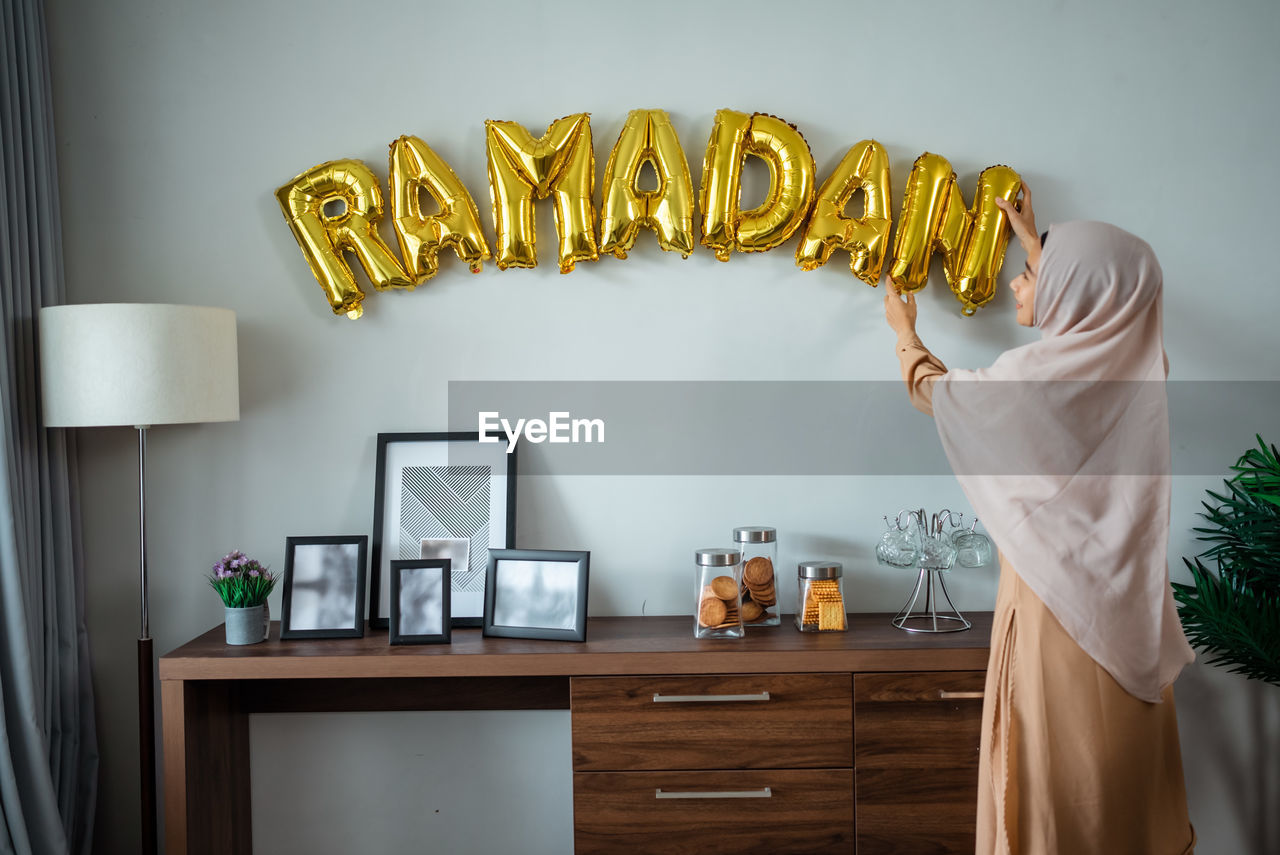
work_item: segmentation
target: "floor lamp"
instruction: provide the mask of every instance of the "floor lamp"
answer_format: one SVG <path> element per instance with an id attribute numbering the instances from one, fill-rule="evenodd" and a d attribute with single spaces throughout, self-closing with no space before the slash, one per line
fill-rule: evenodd
<path id="1" fill-rule="evenodd" d="M 146 430 L 153 425 L 239 420 L 239 408 L 235 312 L 226 309 L 158 304 L 92 304 L 43 308 L 38 312 L 44 423 L 45 427 L 134 426 L 138 431 L 140 633 L 138 640 L 142 852 L 151 855 L 157 851 L 154 688 L 155 661 L 149 632 L 145 481 Z"/>

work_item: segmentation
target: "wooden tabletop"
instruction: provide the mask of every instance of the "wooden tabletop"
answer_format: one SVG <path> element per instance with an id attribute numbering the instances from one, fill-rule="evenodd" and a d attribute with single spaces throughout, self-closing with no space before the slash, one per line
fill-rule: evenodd
<path id="1" fill-rule="evenodd" d="M 269 640 L 256 645 L 228 646 L 221 624 L 160 658 L 160 680 L 286 679 L 295 678 L 388 678 L 760 673 L 979 670 L 986 667 L 992 618 L 990 611 L 967 614 L 974 626 L 968 631 L 934 634 L 907 633 L 890 625 L 891 614 L 852 614 L 847 633 L 799 633 L 788 614 L 780 626 L 750 628 L 741 640 L 695 640 L 692 616 L 589 618 L 586 643 L 483 637 L 480 629 L 453 629 L 451 645 L 389 646 L 387 631 L 366 629 L 364 638 L 279 641 L 279 624 L 273 622 Z"/>

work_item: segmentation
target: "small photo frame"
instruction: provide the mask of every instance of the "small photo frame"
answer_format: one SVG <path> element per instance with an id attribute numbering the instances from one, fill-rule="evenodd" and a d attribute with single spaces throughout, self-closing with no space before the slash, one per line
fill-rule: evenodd
<path id="1" fill-rule="evenodd" d="M 489 636 L 574 641 L 586 641 L 588 580 L 590 552 L 585 551 L 490 549 L 487 569 L 482 635 Z"/>
<path id="2" fill-rule="evenodd" d="M 477 432 L 449 432 L 445 433 L 381 433 L 377 438 L 373 540 L 368 624 L 375 628 L 388 628 L 390 611 L 390 563 L 396 560 L 451 559 L 451 626 L 481 626 L 484 609 L 484 589 L 489 548 L 514 548 L 516 456 L 505 435 L 481 435 Z"/>
<path id="3" fill-rule="evenodd" d="M 389 640 L 391 645 L 451 643 L 450 601 L 451 597 L 451 559 L 396 560 L 390 562 L 391 596 L 389 626 Z"/>
<path id="4" fill-rule="evenodd" d="M 363 637 L 364 630 L 365 583 L 368 543 L 368 535 L 350 536 L 287 537 L 282 599 L 281 639 Z"/>

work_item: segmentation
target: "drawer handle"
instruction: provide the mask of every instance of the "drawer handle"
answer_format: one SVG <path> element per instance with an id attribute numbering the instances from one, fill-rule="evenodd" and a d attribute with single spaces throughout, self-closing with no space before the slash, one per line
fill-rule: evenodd
<path id="1" fill-rule="evenodd" d="M 690 791 L 686 792 L 674 791 L 664 791 L 660 788 L 655 791 L 655 799 L 725 799 L 748 798 L 771 798 L 772 794 L 770 786 L 755 790 L 723 791 Z"/>
<path id="2" fill-rule="evenodd" d="M 770 701 L 770 693 L 766 691 L 755 694 L 713 694 L 691 695 L 666 695 L 655 693 L 653 697 L 653 703 L 743 702 Z"/>
<path id="3" fill-rule="evenodd" d="M 939 690 L 939 698 L 945 700 L 976 699 L 981 699 L 985 696 L 983 691 L 955 691 Z"/>

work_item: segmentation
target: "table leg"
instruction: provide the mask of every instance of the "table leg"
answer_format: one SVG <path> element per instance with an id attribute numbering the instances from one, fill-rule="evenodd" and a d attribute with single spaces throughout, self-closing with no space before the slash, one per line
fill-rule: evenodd
<path id="1" fill-rule="evenodd" d="M 248 715 L 237 702 L 237 685 L 228 681 L 204 681 L 162 680 L 164 796 L 166 855 L 250 855 L 252 848 Z"/>

